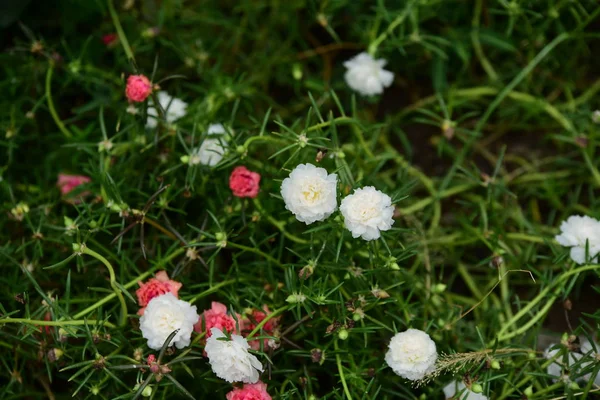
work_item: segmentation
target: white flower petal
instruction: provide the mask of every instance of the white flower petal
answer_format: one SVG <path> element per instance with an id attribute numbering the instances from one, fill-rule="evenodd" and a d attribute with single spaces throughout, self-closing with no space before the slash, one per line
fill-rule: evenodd
<path id="1" fill-rule="evenodd" d="M 475 393 L 467 389 L 465 385 L 462 381 L 456 381 L 450 383 L 444 387 L 443 391 L 446 399 L 467 400 L 488 400 L 488 397 L 481 394 Z M 460 393 L 460 395 L 456 396 L 457 393 Z"/>
<path id="2" fill-rule="evenodd" d="M 157 95 L 160 106 L 166 111 L 165 118 L 168 124 L 172 124 L 185 115 L 187 110 L 187 103 L 177 98 L 172 97 L 165 91 L 159 91 Z M 151 97 L 147 111 L 148 117 L 146 123 L 146 127 L 151 128 L 155 128 L 158 123 L 158 113 Z"/>
<path id="3" fill-rule="evenodd" d="M 380 231 L 390 230 L 394 222 L 393 218 L 394 206 L 391 205 L 391 198 L 385 194 L 371 186 L 356 189 L 353 194 L 347 196 L 341 201 L 340 210 L 344 218 L 344 223 L 346 227 L 352 234 L 353 238 L 362 237 L 365 241 L 374 240 L 380 238 Z"/>
<path id="4" fill-rule="evenodd" d="M 328 174 L 324 168 L 318 168 L 311 164 L 299 164 L 282 183 L 281 192 L 286 208 L 294 214 L 298 220 L 307 224 L 307 225 L 317 221 L 322 221 L 331 215 L 337 208 L 337 174 Z"/>
<path id="5" fill-rule="evenodd" d="M 391 340 L 389 345 L 389 349 L 385 356 L 385 361 L 397 375 L 410 380 L 417 380 L 421 379 L 428 373 L 433 372 L 437 358 L 436 346 L 427 333 L 416 329 L 410 329 L 396 334 Z"/>
<path id="6" fill-rule="evenodd" d="M 196 165 L 200 164 L 212 167 L 216 166 L 222 159 L 226 151 L 227 142 L 225 134 L 226 130 L 222 124 L 211 124 L 208 128 L 208 137 L 205 138 L 199 147 L 193 150 L 190 159 L 190 165 Z"/>
<path id="7" fill-rule="evenodd" d="M 178 333 L 173 337 L 169 346 L 175 345 L 179 349 L 189 346 L 190 340 L 194 325 L 198 320 L 197 308 L 189 303 L 179 299 L 171 293 L 167 293 L 153 298 L 148 304 L 143 315 L 140 319 L 140 329 L 142 332 L 142 336 L 148 340 L 148 347 L 157 350 L 161 349 L 168 336 L 174 331 L 179 329 Z"/>
<path id="8" fill-rule="evenodd" d="M 379 59 L 375 60 L 372 56 L 364 52 L 343 63 L 344 66 L 347 70 L 344 76 L 345 80 L 349 87 L 362 95 L 369 96 L 383 93 L 384 88 L 389 86 L 393 83 L 394 73 L 383 69 L 386 64 L 385 59 Z"/>
<path id="9" fill-rule="evenodd" d="M 241 336 L 233 334 L 231 336 L 231 340 L 223 340 L 226 336 L 218 328 L 211 328 L 211 336 L 207 339 L 205 350 L 214 373 L 219 377 L 231 383 L 235 382 L 256 383 L 259 379 L 259 372 L 263 371 L 262 365 L 258 359 L 247 351 L 250 347 L 245 338 Z"/>

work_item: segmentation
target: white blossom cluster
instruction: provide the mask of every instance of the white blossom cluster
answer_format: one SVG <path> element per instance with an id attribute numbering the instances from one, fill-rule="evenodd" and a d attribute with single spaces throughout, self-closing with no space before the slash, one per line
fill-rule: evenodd
<path id="1" fill-rule="evenodd" d="M 326 170 L 308 163 L 298 165 L 282 183 L 281 192 L 286 208 L 294 214 L 299 221 L 309 224 L 318 221 L 322 221 L 329 217 L 338 207 L 337 198 L 337 174 L 328 174 Z M 353 194 L 346 196 L 342 201 L 340 207 L 345 226 L 352 234 L 353 238 L 361 238 L 368 241 L 378 239 L 383 231 L 389 230 L 394 222 L 393 217 L 394 209 L 389 196 L 371 186 L 356 189 Z"/>

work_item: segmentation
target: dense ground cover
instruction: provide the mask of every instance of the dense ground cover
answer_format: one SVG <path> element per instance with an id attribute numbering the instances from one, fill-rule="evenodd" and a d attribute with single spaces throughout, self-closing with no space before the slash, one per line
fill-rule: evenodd
<path id="1" fill-rule="evenodd" d="M 34 0 L 1 4 L 0 105 L 0 398 L 113 398 L 344 399 L 433 399 L 449 397 L 476 399 L 552 399 L 593 397 L 600 391 L 598 333 L 600 223 L 598 146 L 600 135 L 599 66 L 600 6 L 593 0 L 545 1 L 414 1 L 195 1 L 155 0 L 42 2 Z M 366 54 L 388 62 L 381 70 Z M 234 341 L 216 340 L 224 328 Z M 561 226 L 572 215 L 590 216 Z"/>

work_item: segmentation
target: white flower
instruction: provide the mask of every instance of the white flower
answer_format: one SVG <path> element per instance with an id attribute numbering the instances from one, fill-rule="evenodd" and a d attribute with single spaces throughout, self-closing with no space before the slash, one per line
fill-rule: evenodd
<path id="1" fill-rule="evenodd" d="M 421 379 L 427 374 L 434 371 L 434 366 L 437 359 L 437 355 L 436 346 L 427 333 L 417 329 L 409 329 L 403 332 L 398 333 L 391 339 L 388 352 L 386 353 L 385 360 L 397 375 L 410 380 L 417 380 Z"/>
<path id="2" fill-rule="evenodd" d="M 343 63 L 347 70 L 344 77 L 349 87 L 362 95 L 369 96 L 383 93 L 384 88 L 388 87 L 392 84 L 394 77 L 393 73 L 383 69 L 387 62 L 386 60 L 382 59 L 375 60 L 372 56 L 364 52 Z"/>
<path id="3" fill-rule="evenodd" d="M 235 382 L 256 383 L 259 379 L 259 372 L 263 371 L 262 365 L 258 359 L 247 351 L 250 347 L 246 339 L 239 335 L 231 334 L 231 340 L 227 340 L 225 334 L 220 330 L 216 328 L 211 328 L 211 335 L 207 340 L 205 347 L 205 351 L 209 359 L 213 372 L 219 377 L 231 383 Z"/>
<path id="4" fill-rule="evenodd" d="M 488 400 L 488 397 L 478 393 L 475 393 L 467 389 L 465 385 L 462 381 L 457 381 L 449 383 L 443 390 L 446 399 L 467 400 Z M 459 396 L 455 394 L 460 393 Z"/>
<path id="5" fill-rule="evenodd" d="M 551 344 L 545 351 L 544 354 L 545 358 L 549 360 L 556 357 L 553 363 L 547 366 L 546 374 L 553 376 L 553 381 L 556 382 L 561 379 L 569 382 L 569 378 L 567 372 L 573 373 L 575 371 L 570 371 L 570 366 L 578 361 L 582 358 L 582 355 L 578 353 L 567 351 L 567 358 L 563 353 L 557 356 L 562 349 L 555 344 Z M 564 369 L 565 375 L 562 374 Z"/>
<path id="6" fill-rule="evenodd" d="M 562 222 L 560 227 L 561 233 L 555 237 L 558 243 L 567 247 L 571 247 L 570 257 L 577 263 L 582 264 L 586 262 L 586 241 L 588 246 L 588 252 L 592 262 L 599 262 L 596 256 L 600 251 L 600 221 L 586 216 L 570 216 L 567 220 Z"/>
<path id="7" fill-rule="evenodd" d="M 324 168 L 318 168 L 310 163 L 298 165 L 282 183 L 281 192 L 286 208 L 295 215 L 298 220 L 308 225 L 316 221 L 322 221 L 331 215 L 337 208 L 337 174 L 328 174 Z"/>
<path id="8" fill-rule="evenodd" d="M 356 189 L 353 194 L 349 195 L 343 199 L 340 206 L 340 210 L 344 218 L 345 227 L 352 233 L 353 238 L 362 237 L 365 241 L 374 240 L 380 238 L 380 231 L 385 231 L 390 229 L 394 222 L 393 218 L 394 208 L 391 204 L 391 198 L 385 194 L 371 186 Z"/>
<path id="9" fill-rule="evenodd" d="M 172 97 L 165 91 L 159 91 L 157 94 L 158 100 L 160 105 L 165 112 L 165 118 L 167 123 L 171 124 L 182 117 L 186 115 L 187 103 L 177 98 Z M 159 116 L 151 96 L 147 113 L 148 117 L 146 123 L 146 127 L 151 128 L 155 128 L 157 125 Z"/>
<path id="10" fill-rule="evenodd" d="M 196 165 L 200 164 L 212 167 L 218 164 L 222 159 L 225 152 L 226 138 L 225 134 L 226 132 L 222 124 L 210 124 L 208 130 L 208 136 L 204 140 L 200 146 L 193 151 L 190 160 L 190 165 Z"/>
<path id="11" fill-rule="evenodd" d="M 178 329 L 178 333 L 174 336 L 168 346 L 174 345 L 179 349 L 189 346 L 191 334 L 194 326 L 199 320 L 196 307 L 185 301 L 179 299 L 171 293 L 167 293 L 153 298 L 148 304 L 140 320 L 140 329 L 142 332 L 142 336 L 148 340 L 147 346 L 152 349 L 157 350 L 161 349 L 168 336 L 174 331 Z"/>
<path id="12" fill-rule="evenodd" d="M 582 368 L 585 368 L 591 364 L 600 360 L 599 356 L 600 350 L 600 345 L 594 341 L 593 345 L 587 338 L 583 338 L 580 343 L 580 350 L 584 355 L 589 357 L 594 361 L 585 362 L 582 364 Z M 596 386 L 600 386 L 600 371 L 594 379 L 594 383 Z M 583 379 L 587 382 L 592 378 L 591 373 L 584 375 Z"/>

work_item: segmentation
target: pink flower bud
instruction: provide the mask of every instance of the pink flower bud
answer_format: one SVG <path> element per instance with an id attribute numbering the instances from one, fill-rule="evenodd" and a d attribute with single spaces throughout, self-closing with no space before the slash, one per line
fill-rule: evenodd
<path id="1" fill-rule="evenodd" d="M 127 81 L 126 92 L 126 96 L 130 101 L 135 102 L 143 102 L 151 94 L 152 90 L 152 84 L 146 76 L 142 75 L 130 75 Z"/>
<path id="2" fill-rule="evenodd" d="M 229 180 L 229 186 L 235 197 L 244 197 L 255 198 L 258 194 L 261 176 L 257 173 L 249 170 L 243 166 L 238 166 L 233 171 Z"/>

